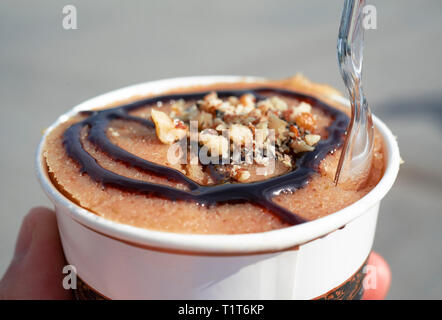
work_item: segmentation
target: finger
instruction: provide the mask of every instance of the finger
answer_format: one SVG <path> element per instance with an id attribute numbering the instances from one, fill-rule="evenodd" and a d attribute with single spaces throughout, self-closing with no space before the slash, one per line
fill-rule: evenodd
<path id="1" fill-rule="evenodd" d="M 0 297 L 8 299 L 68 299 L 72 298 L 70 291 L 66 290 L 62 287 L 62 268 L 66 263 L 60 241 L 56 220 L 55 213 L 51 210 L 44 208 L 33 208 L 24 219 L 21 227 L 17 241 L 13 259 L 8 269 L 0 283 Z"/>
<path id="2" fill-rule="evenodd" d="M 368 266 L 371 266 L 371 268 L 367 268 L 368 272 L 365 277 L 374 277 L 375 281 L 372 283 L 376 283 L 375 284 L 374 288 L 364 288 L 363 300 L 380 300 L 385 299 L 391 284 L 391 271 L 389 266 L 385 260 L 378 254 L 372 251 L 368 260 Z M 374 274 L 371 273 L 374 272 Z"/>

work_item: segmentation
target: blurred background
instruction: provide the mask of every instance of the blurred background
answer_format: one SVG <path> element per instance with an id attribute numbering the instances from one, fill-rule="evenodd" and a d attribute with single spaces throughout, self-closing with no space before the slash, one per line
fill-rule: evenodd
<path id="1" fill-rule="evenodd" d="M 178 76 L 228 74 L 255 75 L 273 78 L 287 77 L 300 72 L 317 82 L 327 83 L 344 90 L 337 66 L 336 41 L 343 1 L 305 0 L 225 1 L 108 1 L 45 1 L 1 0 L 0 5 L 0 141 L 1 145 L 0 200 L 0 275 L 6 270 L 12 256 L 15 240 L 22 218 L 33 205 L 51 205 L 41 190 L 34 174 L 34 153 L 43 129 L 48 126 L 61 114 L 80 102 L 102 93 L 139 82 Z M 369 103 L 375 114 L 387 123 L 398 139 L 404 163 L 394 187 L 382 203 L 374 249 L 383 255 L 391 265 L 393 278 L 389 299 L 442 299 L 442 172 L 441 168 L 442 146 L 442 2 L 438 0 L 413 0 L 375 1 L 367 1 L 377 7 L 377 30 L 366 31 L 364 83 Z M 63 30 L 63 7 L 69 3 L 77 8 L 78 30 Z"/>

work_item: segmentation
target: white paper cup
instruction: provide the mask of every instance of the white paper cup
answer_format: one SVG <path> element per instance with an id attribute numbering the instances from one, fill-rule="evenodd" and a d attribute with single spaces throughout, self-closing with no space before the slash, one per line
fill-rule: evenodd
<path id="1" fill-rule="evenodd" d="M 60 235 L 67 262 L 75 267 L 82 284 L 80 294 L 84 297 L 94 292 L 111 299 L 312 299 L 320 297 L 331 298 L 357 298 L 360 293 L 363 272 L 362 268 L 371 250 L 380 202 L 392 186 L 397 175 L 400 161 L 399 150 L 395 138 L 383 122 L 374 117 L 375 125 L 383 137 L 386 149 L 386 170 L 378 185 L 359 201 L 335 213 L 313 221 L 290 227 L 262 233 L 230 235 L 204 235 L 171 233 L 144 229 L 118 223 L 100 217 L 70 201 L 54 187 L 48 175 L 42 149 L 46 137 L 53 128 L 79 111 L 93 109 L 137 95 L 155 94 L 179 87 L 224 82 L 253 81 L 257 78 L 230 76 L 210 76 L 169 79 L 139 84 L 104 94 L 80 104 L 58 119 L 45 133 L 37 150 L 36 165 L 38 178 L 44 190 L 55 206 Z"/>

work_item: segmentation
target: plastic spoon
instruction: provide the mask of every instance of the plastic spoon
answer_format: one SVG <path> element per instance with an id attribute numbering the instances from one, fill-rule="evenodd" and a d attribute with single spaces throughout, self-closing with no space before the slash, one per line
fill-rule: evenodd
<path id="1" fill-rule="evenodd" d="M 345 0 L 339 32 L 337 48 L 339 65 L 342 77 L 349 92 L 351 104 L 351 118 L 342 151 L 337 168 L 334 181 L 337 186 L 339 181 L 357 180 L 361 181 L 362 176 L 368 175 L 372 159 L 373 141 L 373 132 L 374 132 L 371 112 L 368 106 L 362 87 L 362 70 L 364 29 L 362 24 L 363 16 L 363 8 L 365 5 L 365 0 Z"/>

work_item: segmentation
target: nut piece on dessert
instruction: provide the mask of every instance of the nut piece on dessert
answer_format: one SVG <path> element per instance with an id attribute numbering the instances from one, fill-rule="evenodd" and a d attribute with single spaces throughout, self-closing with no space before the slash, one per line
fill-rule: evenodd
<path id="1" fill-rule="evenodd" d="M 288 109 L 287 110 L 284 114 L 284 115 L 287 120 L 287 121 L 294 122 L 296 121 L 297 116 L 303 113 L 311 113 L 312 107 L 311 109 L 311 105 L 305 102 L 301 102 L 298 106 L 295 106 Z"/>
<path id="2" fill-rule="evenodd" d="M 206 129 L 199 133 L 199 142 L 203 145 L 208 148 L 212 156 L 226 156 L 228 152 L 229 148 L 229 143 L 227 139 L 223 136 L 218 135 L 216 131 L 212 129 Z"/>
<path id="3" fill-rule="evenodd" d="M 302 114 L 297 115 L 295 121 L 297 125 L 305 130 L 309 131 L 313 131 L 316 127 L 316 121 L 314 117 L 311 113 L 305 112 L 300 113 Z"/>
<path id="4" fill-rule="evenodd" d="M 239 167 L 241 166 L 235 165 L 234 165 L 230 173 L 230 174 L 236 181 L 241 182 L 245 182 L 249 179 L 251 175 L 249 171 L 244 168 Z"/>
<path id="5" fill-rule="evenodd" d="M 314 146 L 315 145 L 320 141 L 321 137 L 320 135 L 311 134 L 307 134 L 306 136 L 305 134 L 305 139 L 306 143 L 310 146 Z"/>
<path id="6" fill-rule="evenodd" d="M 253 136 L 252 132 L 247 126 L 239 124 L 232 124 L 228 130 L 231 141 L 238 146 L 244 146 L 248 144 L 252 144 Z"/>
<path id="7" fill-rule="evenodd" d="M 277 138 L 278 139 L 285 140 L 287 137 L 289 132 L 288 127 L 288 123 L 272 113 L 269 115 L 268 128 L 271 129 L 275 130 L 275 134 Z"/>
<path id="8" fill-rule="evenodd" d="M 171 144 L 183 138 L 187 135 L 187 127 L 181 120 L 177 119 L 172 120 L 166 113 L 152 109 L 151 112 L 152 119 L 155 125 L 156 131 L 157 136 L 162 143 L 167 144 Z"/>

